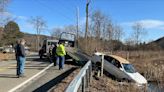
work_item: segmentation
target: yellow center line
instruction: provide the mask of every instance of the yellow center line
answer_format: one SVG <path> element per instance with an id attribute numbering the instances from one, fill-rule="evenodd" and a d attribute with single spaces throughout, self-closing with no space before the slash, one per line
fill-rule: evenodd
<path id="1" fill-rule="evenodd" d="M 9 69 L 12 68 L 16 68 L 17 65 L 15 64 L 11 64 L 11 65 L 0 67 L 0 71 L 4 71 Z M 25 63 L 27 64 L 31 63 L 29 62 Z"/>

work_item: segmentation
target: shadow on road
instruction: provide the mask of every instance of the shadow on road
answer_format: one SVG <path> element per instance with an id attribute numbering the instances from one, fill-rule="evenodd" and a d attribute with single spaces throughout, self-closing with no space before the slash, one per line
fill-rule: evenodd
<path id="1" fill-rule="evenodd" d="M 75 69 L 76 71 L 77 67 L 74 67 L 70 69 L 57 77 L 51 80 L 40 87 L 34 90 L 33 92 L 46 92 L 54 86 L 61 82 L 62 80 L 68 76 L 70 75 L 68 74 L 71 74 Z"/>
<path id="2" fill-rule="evenodd" d="M 0 78 L 19 78 L 14 74 L 0 74 Z"/>

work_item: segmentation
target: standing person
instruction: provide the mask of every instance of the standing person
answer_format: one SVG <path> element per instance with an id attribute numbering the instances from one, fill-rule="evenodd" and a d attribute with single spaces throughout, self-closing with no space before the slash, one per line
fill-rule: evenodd
<path id="1" fill-rule="evenodd" d="M 52 49 L 54 48 L 54 44 L 50 44 L 52 45 L 49 47 L 49 62 L 52 63 L 53 63 L 53 59 L 52 54 L 53 56 Z"/>
<path id="2" fill-rule="evenodd" d="M 16 42 L 15 49 L 15 56 L 17 63 L 17 72 L 16 70 L 17 77 L 19 75 L 18 70 L 18 48 L 20 44 L 20 41 L 19 38 Z"/>
<path id="3" fill-rule="evenodd" d="M 56 52 L 57 56 L 57 60 L 56 61 L 58 65 L 59 63 L 59 70 L 63 69 L 64 67 L 65 59 L 66 51 L 65 53 L 65 48 L 62 42 L 59 42 L 59 46 L 57 46 Z"/>
<path id="4" fill-rule="evenodd" d="M 20 43 L 17 47 L 17 53 L 16 51 L 17 55 L 17 68 L 18 74 L 17 72 L 18 78 L 20 77 L 24 77 L 24 72 L 25 58 L 25 49 L 24 44 L 25 46 L 25 41 L 26 40 L 22 39 L 21 38 Z"/>
<path id="5" fill-rule="evenodd" d="M 52 56 L 54 64 L 55 67 L 57 64 L 56 62 L 57 58 L 56 60 L 57 56 L 56 52 L 57 46 L 56 44 L 55 44 L 52 50 Z"/>

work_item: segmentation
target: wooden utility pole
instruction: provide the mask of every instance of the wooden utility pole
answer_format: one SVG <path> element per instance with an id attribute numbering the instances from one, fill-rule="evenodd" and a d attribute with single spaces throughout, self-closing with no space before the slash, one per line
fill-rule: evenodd
<path id="1" fill-rule="evenodd" d="M 85 37 L 87 40 L 88 30 L 88 15 L 89 17 L 88 9 L 90 1 L 91 0 L 87 0 L 86 7 L 86 26 Z"/>
<path id="2" fill-rule="evenodd" d="M 85 50 L 87 53 L 87 49 L 88 45 L 87 46 L 88 42 L 88 23 L 89 11 L 88 11 L 90 0 L 87 0 L 86 7 L 86 23 L 85 36 Z"/>
<path id="3" fill-rule="evenodd" d="M 77 21 L 77 33 L 76 38 L 77 40 L 76 39 L 77 43 L 77 48 L 78 46 L 79 33 L 79 7 L 77 7 L 77 13 L 76 11 Z"/>

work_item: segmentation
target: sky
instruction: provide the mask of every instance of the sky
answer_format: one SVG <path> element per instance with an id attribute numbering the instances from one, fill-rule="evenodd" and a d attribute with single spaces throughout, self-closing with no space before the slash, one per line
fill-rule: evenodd
<path id="1" fill-rule="evenodd" d="M 147 31 L 147 34 L 143 36 L 143 41 L 152 41 L 164 36 L 164 10 L 163 12 L 164 6 L 164 0 L 91 0 L 89 8 L 90 14 L 92 14 L 95 10 L 99 10 L 103 13 L 111 18 L 113 22 L 119 25 L 123 28 L 124 34 L 123 39 L 125 39 L 130 37 L 133 30 L 132 29 L 132 25 L 137 22 L 138 22 L 142 23 L 145 31 Z M 22 32 L 30 33 L 35 34 L 36 32 L 32 26 L 28 21 L 31 17 L 41 16 L 46 22 L 49 29 L 52 29 L 56 27 L 61 27 L 67 25 L 76 24 L 76 8 L 79 7 L 79 15 L 80 23 L 85 23 L 85 14 L 86 0 L 11 0 L 10 4 L 8 5 L 6 15 L 7 15 L 15 17 L 16 21 L 19 25 Z M 50 31 L 43 31 L 42 34 L 50 35 Z"/>

